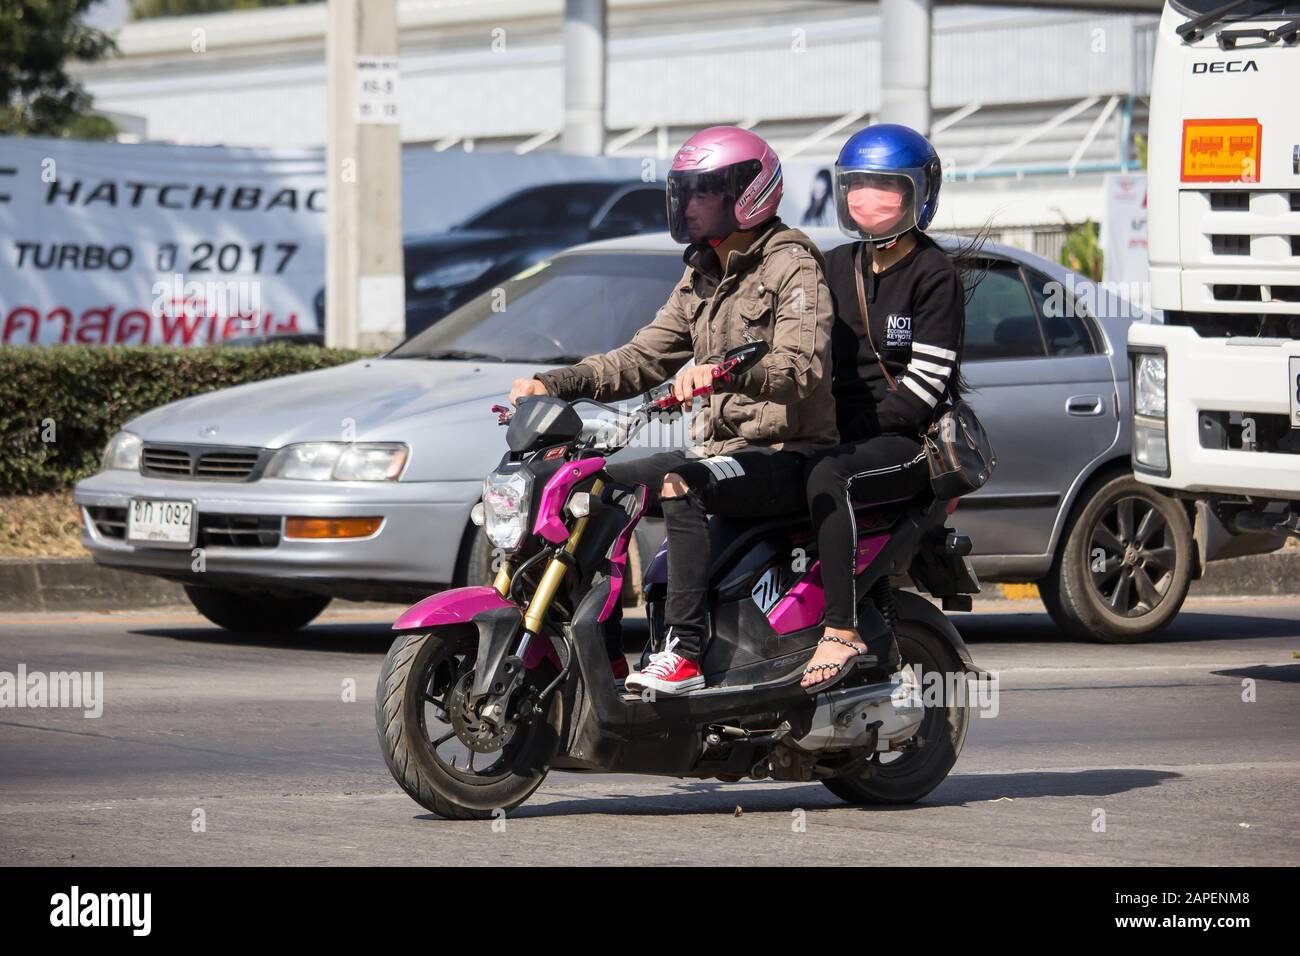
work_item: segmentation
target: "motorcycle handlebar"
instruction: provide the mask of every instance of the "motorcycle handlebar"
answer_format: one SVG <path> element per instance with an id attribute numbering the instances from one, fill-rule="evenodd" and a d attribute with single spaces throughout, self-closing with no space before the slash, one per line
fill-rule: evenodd
<path id="1" fill-rule="evenodd" d="M 728 351 L 720 362 L 714 365 L 711 372 L 712 382 L 691 391 L 691 399 L 712 393 L 719 382 L 725 383 L 744 374 L 758 364 L 768 351 L 766 343 L 759 341 L 746 344 Z M 657 397 L 652 396 L 628 416 L 630 420 L 643 422 L 652 414 L 679 410 L 686 402 L 674 396 L 671 383 L 658 387 L 667 393 Z M 498 417 L 498 425 L 509 425 L 515 410 L 505 405 L 495 404 L 490 408 Z M 624 437 L 629 440 L 634 428 Z"/>

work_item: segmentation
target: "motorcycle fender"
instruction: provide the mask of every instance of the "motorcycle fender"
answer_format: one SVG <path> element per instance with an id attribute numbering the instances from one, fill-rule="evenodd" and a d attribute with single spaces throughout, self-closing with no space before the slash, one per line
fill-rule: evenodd
<path id="1" fill-rule="evenodd" d="M 906 591 L 896 591 L 894 595 L 895 603 L 900 617 L 919 619 L 951 645 L 958 656 L 967 672 L 978 677 L 989 676 L 987 672 L 975 664 L 968 647 L 953 624 L 944 613 L 918 594 Z"/>
<path id="2" fill-rule="evenodd" d="M 501 693 L 522 668 L 522 660 L 509 654 L 519 632 L 522 622 L 522 611 L 513 604 L 483 611 L 473 617 L 473 624 L 478 628 L 479 636 L 473 683 L 469 692 L 470 698 L 477 698 L 489 693 Z"/>
<path id="3" fill-rule="evenodd" d="M 392 626 L 392 630 L 401 631 L 421 630 L 460 623 L 471 623 L 479 613 L 489 610 L 516 607 L 490 586 L 475 586 L 443 591 L 425 598 L 405 611 Z"/>

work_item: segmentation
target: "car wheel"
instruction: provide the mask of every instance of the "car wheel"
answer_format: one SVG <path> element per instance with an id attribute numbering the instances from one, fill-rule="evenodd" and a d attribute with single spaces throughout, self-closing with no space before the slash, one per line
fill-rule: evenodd
<path id="1" fill-rule="evenodd" d="M 485 533 L 479 527 L 471 526 L 468 533 L 469 537 L 462 546 L 462 554 L 458 584 L 465 586 L 479 586 L 492 584 L 495 577 L 495 571 L 492 566 L 493 562 L 493 548 Z"/>
<path id="2" fill-rule="evenodd" d="M 1071 523 L 1048 577 L 1039 582 L 1040 594 L 1054 622 L 1072 636 L 1109 643 L 1136 643 L 1159 631 L 1171 621 L 1183 604 L 1191 582 L 1192 540 L 1189 519 L 1181 503 L 1126 474 L 1112 478 L 1093 491 Z"/>
<path id="3" fill-rule="evenodd" d="M 286 596 L 250 591 L 229 591 L 203 586 L 185 585 L 186 594 L 199 613 L 216 625 L 231 631 L 259 634 L 297 631 L 315 619 L 331 601 L 330 597 L 312 595 Z"/>

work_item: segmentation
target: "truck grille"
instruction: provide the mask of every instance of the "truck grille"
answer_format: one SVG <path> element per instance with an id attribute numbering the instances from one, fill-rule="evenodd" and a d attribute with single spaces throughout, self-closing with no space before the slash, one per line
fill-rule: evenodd
<path id="1" fill-rule="evenodd" d="M 152 444 L 146 443 L 142 451 L 141 472 L 146 475 L 158 477 L 218 481 L 249 481 L 258 478 L 271 452 L 264 449 L 234 446 Z"/>
<path id="2" fill-rule="evenodd" d="M 1200 445 L 1204 448 L 1280 454 L 1300 454 L 1300 430 L 1290 428 L 1289 415 L 1274 413 L 1199 411 L 1199 430 Z"/>

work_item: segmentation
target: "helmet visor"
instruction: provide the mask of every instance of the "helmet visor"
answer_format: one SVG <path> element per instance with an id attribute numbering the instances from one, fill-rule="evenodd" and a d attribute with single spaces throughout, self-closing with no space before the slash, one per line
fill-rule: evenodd
<path id="1" fill-rule="evenodd" d="M 678 243 L 699 243 L 709 239 L 724 239 L 738 229 L 735 211 L 737 201 L 762 168 L 758 161 L 746 161 L 716 170 L 702 171 L 673 170 L 667 176 L 667 217 L 672 236 Z"/>
<path id="2" fill-rule="evenodd" d="M 917 208 L 914 184 L 909 176 L 899 173 L 875 173 L 849 170 L 837 172 L 835 187 L 836 206 L 840 228 L 849 236 L 875 241 L 884 241 L 897 237 L 914 227 L 917 222 Z"/>

